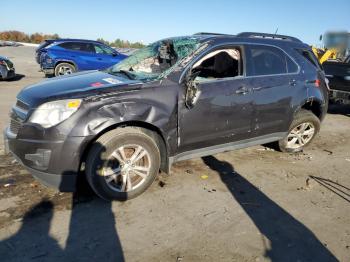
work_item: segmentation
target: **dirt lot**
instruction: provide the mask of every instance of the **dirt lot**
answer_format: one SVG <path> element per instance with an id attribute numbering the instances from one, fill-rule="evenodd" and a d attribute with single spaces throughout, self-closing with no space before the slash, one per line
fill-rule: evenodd
<path id="1" fill-rule="evenodd" d="M 350 261 L 350 108 L 333 105 L 323 124 L 321 132 L 312 145 L 302 153 L 292 155 L 280 153 L 261 146 L 178 163 L 172 169 L 172 176 L 162 175 L 145 194 L 131 201 L 108 203 L 100 200 L 87 190 L 76 194 L 60 193 L 39 184 L 9 156 L 4 156 L 1 136 L 0 155 L 0 261 L 226 261 Z M 16 93 L 24 86 L 40 81 L 42 77 L 34 60 L 33 47 L 7 47 L 0 49 L 0 55 L 9 56 L 16 66 L 18 74 L 23 75 L 15 81 L 0 82 L 0 129 L 4 128 L 8 121 L 8 113 L 15 100 Z"/>

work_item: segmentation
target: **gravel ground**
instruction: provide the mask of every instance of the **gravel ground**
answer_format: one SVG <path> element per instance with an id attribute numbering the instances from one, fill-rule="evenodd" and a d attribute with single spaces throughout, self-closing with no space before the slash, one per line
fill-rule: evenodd
<path id="1" fill-rule="evenodd" d="M 178 163 L 173 166 L 171 175 L 162 174 L 146 193 L 131 201 L 107 203 L 99 199 L 87 189 L 75 194 L 61 193 L 43 186 L 37 182 L 9 156 L 3 156 L 2 136 L 0 144 L 0 261 L 207 261 L 350 261 L 350 107 L 331 106 L 320 133 L 311 146 L 299 154 L 285 154 L 260 146 Z M 15 64 L 19 77 L 14 81 L 0 81 L 0 129 L 8 124 L 8 113 L 18 91 L 25 86 L 42 80 L 43 76 L 34 60 L 34 49 L 30 47 L 1 47 L 0 54 L 9 57 Z"/>

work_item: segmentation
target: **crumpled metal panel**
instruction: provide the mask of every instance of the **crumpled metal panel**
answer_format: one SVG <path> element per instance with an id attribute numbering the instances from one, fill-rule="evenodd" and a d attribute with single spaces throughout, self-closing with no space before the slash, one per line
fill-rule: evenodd
<path id="1" fill-rule="evenodd" d="M 69 136 L 75 136 L 94 137 L 99 135 L 101 131 L 117 125 L 126 125 L 129 123 L 144 123 L 154 127 L 159 130 L 171 152 L 176 147 L 177 129 L 177 103 L 179 87 L 175 82 L 166 79 L 156 84 L 152 81 L 152 86 L 143 85 L 143 87 L 136 90 L 131 90 L 110 96 L 98 95 L 83 102 L 88 104 L 86 107 L 87 110 L 81 109 L 81 115 L 76 117 L 82 120 L 71 132 Z M 152 88 L 154 92 L 150 92 Z"/>

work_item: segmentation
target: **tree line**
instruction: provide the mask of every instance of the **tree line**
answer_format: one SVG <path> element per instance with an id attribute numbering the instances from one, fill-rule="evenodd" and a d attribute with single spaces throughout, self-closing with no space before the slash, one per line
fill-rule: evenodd
<path id="1" fill-rule="evenodd" d="M 26 33 L 14 30 L 10 30 L 12 31 L 4 31 L 0 32 L 0 40 L 8 41 L 23 42 L 30 43 L 34 43 L 38 44 L 42 42 L 46 39 L 58 39 L 61 37 L 57 34 L 46 34 L 40 33 L 26 34 Z M 99 38 L 96 40 L 104 43 L 110 46 L 120 48 L 141 48 L 145 45 L 140 42 L 132 42 L 125 40 L 117 39 L 114 41 L 110 42 L 101 38 Z"/>
<path id="2" fill-rule="evenodd" d="M 104 38 L 98 38 L 97 41 L 101 42 L 113 47 L 122 48 L 141 48 L 145 46 L 143 43 L 139 42 L 130 42 L 127 40 L 117 39 L 111 42 L 108 41 L 103 39 Z"/>
<path id="3" fill-rule="evenodd" d="M 58 34 L 45 34 L 39 33 L 27 34 L 23 32 L 12 30 L 14 31 L 6 31 L 0 32 L 0 40 L 9 41 L 21 42 L 32 43 L 40 43 L 46 39 L 57 39 L 59 38 Z"/>

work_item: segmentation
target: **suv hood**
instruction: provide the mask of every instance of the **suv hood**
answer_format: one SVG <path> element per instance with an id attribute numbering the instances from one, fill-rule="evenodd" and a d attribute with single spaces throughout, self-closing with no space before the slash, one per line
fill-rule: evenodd
<path id="1" fill-rule="evenodd" d="M 21 90 L 17 97 L 17 98 L 31 107 L 35 107 L 43 103 L 48 101 L 72 98 L 81 98 L 106 92 L 111 92 L 115 90 L 133 89 L 138 88 L 142 85 L 142 82 L 112 75 L 102 71 L 83 71 L 85 72 L 76 73 L 71 75 L 58 77 L 46 80 L 36 84 L 28 86 Z"/>

